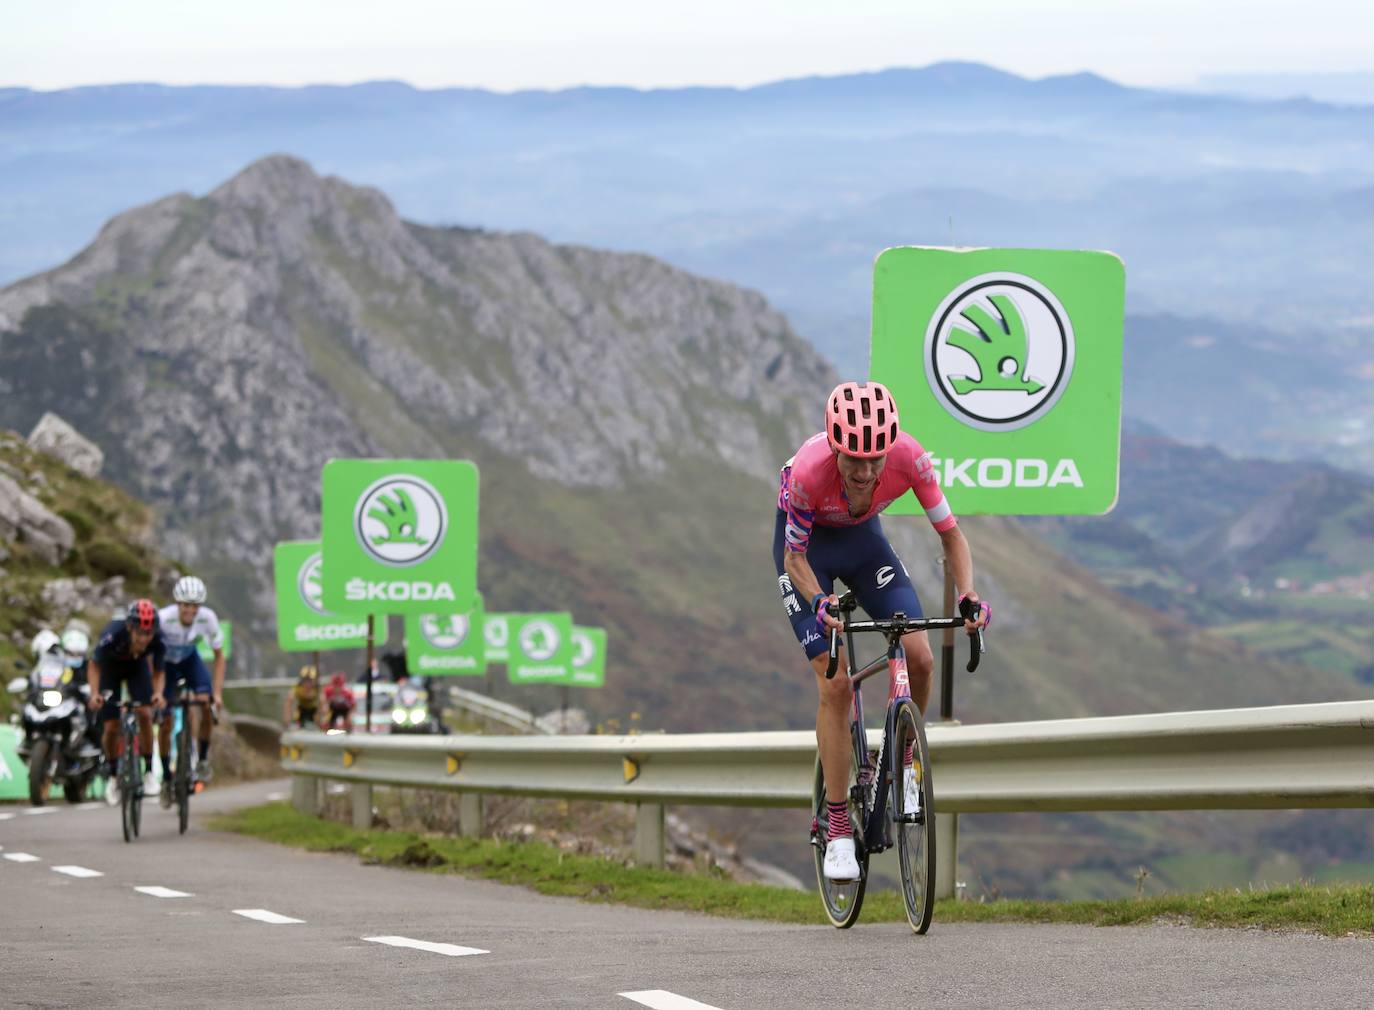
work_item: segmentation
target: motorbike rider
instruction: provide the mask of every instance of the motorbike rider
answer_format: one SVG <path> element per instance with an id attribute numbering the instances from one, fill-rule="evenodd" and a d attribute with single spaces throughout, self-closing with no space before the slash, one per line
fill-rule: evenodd
<path id="1" fill-rule="evenodd" d="M 84 621 L 71 619 L 61 634 L 61 645 L 66 657 L 66 664 L 70 669 L 69 676 L 82 703 L 83 712 L 88 708 L 89 696 L 89 686 L 87 680 L 88 653 L 90 648 L 89 630 Z M 85 747 L 100 753 L 99 723 L 96 719 L 86 718 L 84 724 Z"/>
<path id="2" fill-rule="evenodd" d="M 92 710 L 100 710 L 104 724 L 103 741 L 106 758 L 106 801 L 112 805 L 120 803 L 117 764 L 119 741 L 119 698 L 122 685 L 127 684 L 130 697 L 137 705 L 140 750 L 143 756 L 144 792 L 150 796 L 158 790 L 152 767 L 152 708 L 161 709 L 163 705 L 165 645 L 160 631 L 157 607 L 148 599 L 137 599 L 130 604 L 124 618 L 112 621 L 103 629 L 89 663 L 87 676 L 91 694 L 88 704 Z"/>

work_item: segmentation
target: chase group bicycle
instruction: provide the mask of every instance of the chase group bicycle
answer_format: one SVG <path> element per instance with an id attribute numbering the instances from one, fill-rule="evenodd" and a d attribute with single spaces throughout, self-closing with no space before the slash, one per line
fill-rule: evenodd
<path id="1" fill-rule="evenodd" d="M 922 716 L 910 693 L 902 635 L 919 630 L 965 629 L 965 619 L 976 619 L 979 603 L 962 599 L 959 618 L 909 618 L 900 612 L 885 620 L 853 621 L 852 616 L 858 605 L 853 592 L 844 593 L 837 607 L 845 637 L 845 674 L 854 688 L 850 727 L 851 755 L 847 795 L 859 874 L 855 880 L 828 879 L 823 872 L 827 815 L 824 771 L 818 757 L 815 771 L 811 836 L 817 879 L 827 919 L 837 928 L 848 928 L 858 920 L 868 880 L 869 857 L 896 845 L 906 914 L 913 931 L 921 935 L 929 929 L 933 913 L 936 858 L 934 800 L 929 754 Z M 889 675 L 889 697 L 881 746 L 870 745 L 864 723 L 861 683 L 886 667 Z M 855 670 L 853 665 L 855 633 L 882 633 L 887 643 L 886 654 Z M 982 628 L 970 634 L 969 673 L 977 668 L 985 646 Z M 839 672 L 839 629 L 831 628 L 827 679 Z"/>

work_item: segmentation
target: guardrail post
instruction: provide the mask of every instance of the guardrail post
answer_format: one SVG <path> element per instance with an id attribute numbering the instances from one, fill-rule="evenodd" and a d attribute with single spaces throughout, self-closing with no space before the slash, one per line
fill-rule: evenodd
<path id="1" fill-rule="evenodd" d="M 958 849 L 957 844 L 959 815 L 953 812 L 938 813 L 935 820 L 936 840 L 936 867 L 935 898 L 942 899 L 955 897 L 956 887 Z"/>
<path id="2" fill-rule="evenodd" d="M 459 798 L 459 834 L 464 837 L 479 837 L 483 829 L 484 807 L 484 798 L 482 794 L 471 792 L 462 792 Z"/>
<path id="3" fill-rule="evenodd" d="M 372 826 L 373 787 L 370 783 L 356 782 L 351 785 L 352 815 L 352 824 L 355 829 L 364 830 L 369 830 Z"/>
<path id="4" fill-rule="evenodd" d="M 665 845 L 664 808 L 663 804 L 637 803 L 636 828 L 634 844 L 634 861 L 640 865 L 663 868 L 665 859 Z"/>
<path id="5" fill-rule="evenodd" d="M 298 775 L 292 775 L 292 806 L 299 812 L 312 816 L 318 816 L 320 809 L 320 780 L 312 776 Z"/>

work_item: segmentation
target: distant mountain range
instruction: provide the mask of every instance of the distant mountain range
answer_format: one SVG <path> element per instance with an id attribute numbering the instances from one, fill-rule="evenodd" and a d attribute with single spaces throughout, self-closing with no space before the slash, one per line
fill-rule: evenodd
<path id="1" fill-rule="evenodd" d="M 0 90 L 0 282 L 47 268 L 80 250 L 107 217 L 170 192 L 205 193 L 246 162 L 287 151 L 330 171 L 385 190 L 407 218 L 436 225 L 534 230 L 552 240 L 649 253 L 683 268 L 759 289 L 846 375 L 866 372 L 871 263 L 879 250 L 895 243 L 1107 248 L 1124 256 L 1128 279 L 1128 347 L 1161 329 L 1160 317 L 1189 320 L 1191 335 L 1213 335 L 1228 366 L 1218 379 L 1247 392 L 1221 396 L 1228 413 L 1200 435 L 1191 416 L 1200 404 L 1154 372 L 1126 377 L 1149 390 L 1147 419 L 1186 441 L 1205 437 L 1245 453 L 1302 455 L 1348 445 L 1374 473 L 1374 429 L 1341 430 L 1374 384 L 1374 284 L 1374 231 L 1374 110 L 1297 101 L 1264 101 L 1128 88 L 1088 73 L 1033 81 L 977 64 L 945 63 L 919 69 L 785 81 L 753 88 L 578 89 L 502 94 L 470 89 L 422 91 L 397 83 L 301 88 L 110 86 L 55 92 Z M 1305 361 L 1323 380 L 1290 392 L 1289 446 L 1256 436 L 1242 419 L 1268 411 L 1271 401 L 1249 393 L 1274 384 L 1262 365 L 1268 348 Z"/>
<path id="2" fill-rule="evenodd" d="M 256 163 L 202 198 L 171 196 L 115 217 L 92 245 L 64 266 L 0 290 L 0 424 L 22 429 L 53 406 L 105 449 L 107 473 L 160 510 L 159 542 L 205 575 L 236 622 L 244 662 L 272 671 L 287 664 L 275 651 L 269 556 L 274 540 L 317 534 L 320 465 L 331 456 L 444 456 L 476 459 L 482 472 L 481 585 L 493 609 L 564 609 L 609 628 L 612 642 L 608 689 L 587 702 L 602 714 L 640 710 L 649 724 L 704 729 L 807 725 L 814 703 L 780 613 L 769 552 L 777 467 L 816 426 L 816 405 L 837 376 L 758 294 L 684 273 L 647 257 L 549 243 L 532 235 L 421 226 L 402 220 L 381 193 L 317 175 L 304 162 L 278 156 Z M 1256 661 L 1188 622 L 1119 597 L 1009 519 L 967 519 L 984 590 L 999 603 L 999 645 L 982 672 L 960 688 L 960 713 L 985 719 L 1138 711 L 1345 697 L 1357 690 L 1349 675 Z M 937 584 L 936 539 L 917 522 L 893 519 L 888 527 L 930 600 Z"/>

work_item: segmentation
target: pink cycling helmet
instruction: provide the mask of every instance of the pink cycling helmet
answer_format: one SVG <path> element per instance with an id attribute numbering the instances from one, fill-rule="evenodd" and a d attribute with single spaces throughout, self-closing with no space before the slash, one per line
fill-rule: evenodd
<path id="1" fill-rule="evenodd" d="M 825 418 L 826 435 L 832 449 L 860 459 L 882 457 L 891 450 L 898 434 L 898 413 L 890 393 L 881 383 L 846 382 L 837 386 L 828 397 Z"/>

